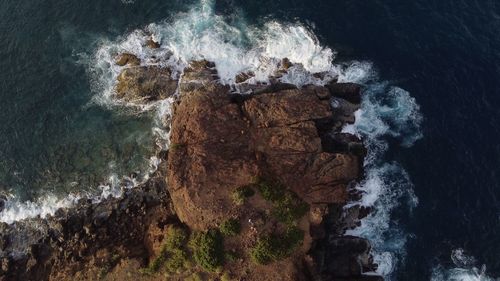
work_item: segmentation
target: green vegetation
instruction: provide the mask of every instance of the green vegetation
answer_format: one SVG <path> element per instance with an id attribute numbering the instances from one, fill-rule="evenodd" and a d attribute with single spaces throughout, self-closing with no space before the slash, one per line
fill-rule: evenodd
<path id="1" fill-rule="evenodd" d="M 241 229 L 241 226 L 239 220 L 232 218 L 227 220 L 220 225 L 220 232 L 225 236 L 234 236 L 240 233 Z"/>
<path id="2" fill-rule="evenodd" d="M 220 279 L 222 281 L 231 281 L 231 277 L 230 277 L 229 273 L 225 272 L 225 274 L 224 272 Z"/>
<path id="3" fill-rule="evenodd" d="M 290 227 L 284 235 L 280 235 L 272 234 L 263 236 L 259 238 L 255 246 L 251 249 L 250 254 L 253 261 L 259 264 L 268 264 L 268 263 L 283 259 L 287 257 L 292 254 L 295 250 L 302 242 L 304 235 L 302 231 L 296 227 Z"/>
<path id="4" fill-rule="evenodd" d="M 148 274 L 152 274 L 160 270 L 161 266 L 164 265 L 168 273 L 174 273 L 178 271 L 184 267 L 188 260 L 188 254 L 185 248 L 185 246 L 187 239 L 187 235 L 184 229 L 177 227 L 170 226 L 167 230 L 165 239 L 165 243 L 161 247 L 159 255 L 151 262 L 147 268 L 141 270 L 142 273 Z"/>
<path id="5" fill-rule="evenodd" d="M 169 227 L 167 230 L 165 240 L 165 246 L 169 249 L 178 249 L 184 247 L 187 241 L 187 234 L 185 230 L 181 228 L 175 227 Z"/>
<path id="6" fill-rule="evenodd" d="M 229 262 L 233 262 L 237 260 L 238 256 L 238 254 L 234 251 L 228 251 L 226 252 L 225 253 L 225 261 Z"/>
<path id="7" fill-rule="evenodd" d="M 272 213 L 276 218 L 279 221 L 288 225 L 295 225 L 297 221 L 305 215 L 309 209 L 309 205 L 301 200 L 296 194 L 282 186 L 280 183 L 263 180 L 258 180 L 257 185 L 259 191 L 264 199 L 272 203 L 274 208 Z"/>
<path id="8" fill-rule="evenodd" d="M 203 280 L 201 275 L 198 273 L 193 273 L 193 274 L 186 278 L 185 277 L 185 281 L 201 281 Z"/>
<path id="9" fill-rule="evenodd" d="M 257 180 L 256 184 L 260 193 L 265 200 L 272 202 L 277 202 L 281 200 L 285 196 L 285 192 L 286 190 L 281 184 L 277 182 L 273 182 L 266 180 L 261 179 L 257 179 Z"/>
<path id="10" fill-rule="evenodd" d="M 186 251 L 184 250 L 179 249 L 175 249 L 169 252 L 169 256 L 165 263 L 165 267 L 168 273 L 175 273 L 186 267 L 186 264 L 188 260 L 188 256 Z"/>
<path id="11" fill-rule="evenodd" d="M 274 207 L 273 214 L 279 221 L 288 225 L 293 225 L 308 212 L 309 206 L 307 203 L 303 202 L 294 194 L 290 192 L 287 192 L 282 199 L 274 203 Z"/>
<path id="12" fill-rule="evenodd" d="M 249 186 L 243 186 L 236 188 L 233 192 L 232 196 L 235 203 L 235 204 L 240 205 L 244 203 L 246 199 L 254 195 L 255 193 L 255 191 Z"/>
<path id="13" fill-rule="evenodd" d="M 194 259 L 197 264 L 206 270 L 212 272 L 217 272 L 224 263 L 224 251 L 223 238 L 221 234 L 218 230 L 212 229 L 206 232 L 198 232 L 193 234 L 189 242 L 189 246 L 192 250 Z"/>
<path id="14" fill-rule="evenodd" d="M 177 143 L 173 143 L 171 144 L 170 144 L 169 148 L 170 150 L 174 150 L 182 148 L 186 146 L 186 144 Z"/>

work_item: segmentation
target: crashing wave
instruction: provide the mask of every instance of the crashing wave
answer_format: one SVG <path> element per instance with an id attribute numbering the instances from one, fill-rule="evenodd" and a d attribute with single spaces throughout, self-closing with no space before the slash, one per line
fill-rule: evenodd
<path id="1" fill-rule="evenodd" d="M 438 266 L 432 270 L 432 274 L 431 281 L 494 281 L 499 279 L 491 277 L 486 274 L 486 266 L 477 267 L 475 258 L 470 256 L 466 255 L 464 249 L 458 248 L 460 249 L 453 250 L 451 254 L 451 259 L 455 267 L 456 268 L 446 269 L 442 266 Z"/>
<path id="2" fill-rule="evenodd" d="M 373 208 L 369 216 L 361 220 L 361 225 L 353 230 L 348 230 L 347 234 L 363 237 L 371 241 L 373 248 L 374 261 L 378 264 L 377 273 L 391 280 L 398 264 L 403 262 L 406 256 L 405 245 L 410 234 L 405 232 L 391 217 L 391 212 L 403 204 L 411 210 L 418 204 L 418 200 L 413 191 L 413 187 L 408 175 L 398 163 L 389 163 L 383 162 L 383 157 L 389 148 L 388 137 L 397 139 L 402 146 L 410 146 L 422 137 L 420 126 L 422 119 L 418 105 L 408 92 L 396 87 L 391 87 L 385 83 L 366 84 L 367 88 L 364 95 L 361 108 L 356 114 L 356 123 L 345 127 L 343 131 L 359 135 L 364 141 L 368 149 L 368 154 L 364 163 L 366 178 L 356 187 L 363 195 L 361 200 L 350 205 L 359 205 Z"/>

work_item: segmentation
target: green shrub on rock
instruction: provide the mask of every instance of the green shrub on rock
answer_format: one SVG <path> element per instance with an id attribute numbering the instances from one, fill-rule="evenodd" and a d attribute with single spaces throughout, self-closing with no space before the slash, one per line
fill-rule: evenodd
<path id="1" fill-rule="evenodd" d="M 151 262 L 147 268 L 142 270 L 142 272 L 148 274 L 152 274 L 156 272 L 160 269 L 162 265 L 165 265 L 167 272 L 174 273 L 183 268 L 188 259 L 187 250 L 186 252 L 185 246 L 187 239 L 187 235 L 184 229 L 178 227 L 170 226 L 167 230 L 165 236 L 165 241 L 160 250 L 160 252 L 156 258 Z"/>
<path id="2" fill-rule="evenodd" d="M 186 252 L 186 251 L 179 249 L 175 249 L 171 251 L 170 251 L 167 259 L 165 263 L 165 267 L 168 273 L 175 273 L 180 271 L 180 270 L 184 268 L 188 260 L 188 256 Z"/>
<path id="3" fill-rule="evenodd" d="M 262 196 L 266 201 L 275 202 L 276 202 L 282 199 L 285 194 L 285 188 L 279 183 L 261 179 L 258 179 L 257 185 L 259 191 Z"/>
<path id="4" fill-rule="evenodd" d="M 169 250 L 178 249 L 182 247 L 186 244 L 187 240 L 187 234 L 185 230 L 181 228 L 177 227 L 169 227 L 167 230 L 165 240 L 165 245 Z"/>
<path id="5" fill-rule="evenodd" d="M 260 237 L 257 242 L 251 250 L 250 255 L 253 261 L 259 264 L 265 264 L 286 258 L 294 252 L 297 247 L 301 245 L 304 235 L 302 231 L 295 227 L 291 227 L 293 228 L 288 229 L 284 235 L 271 234 Z"/>
<path id="6" fill-rule="evenodd" d="M 186 278 L 185 277 L 185 281 L 201 281 L 203 280 L 200 274 L 198 273 L 193 273 L 193 274 Z"/>
<path id="7" fill-rule="evenodd" d="M 219 228 L 222 235 L 223 234 L 225 236 L 234 236 L 240 233 L 241 227 L 239 220 L 232 218 L 231 218 L 222 223 Z"/>
<path id="8" fill-rule="evenodd" d="M 288 225 L 293 225 L 308 212 L 309 206 L 307 203 L 303 202 L 294 194 L 288 191 L 282 198 L 274 203 L 274 207 L 273 214 L 279 221 Z"/>
<path id="9" fill-rule="evenodd" d="M 224 251 L 223 238 L 221 234 L 218 230 L 212 229 L 205 232 L 198 232 L 193 234 L 189 242 L 189 246 L 192 250 L 194 259 L 197 264 L 206 270 L 212 272 L 216 272 L 224 263 Z"/>
<path id="10" fill-rule="evenodd" d="M 243 186 L 236 188 L 233 192 L 232 196 L 235 203 L 235 204 L 240 205 L 244 203 L 246 199 L 254 195 L 255 193 L 255 191 L 249 186 Z"/>
<path id="11" fill-rule="evenodd" d="M 226 272 L 221 276 L 220 280 L 223 281 L 230 281 L 232 280 L 230 274 Z"/>
<path id="12" fill-rule="evenodd" d="M 295 225 L 297 221 L 305 215 L 309 209 L 309 205 L 301 200 L 297 195 L 283 186 L 279 183 L 260 179 L 257 183 L 258 189 L 263 198 L 273 204 L 273 209 L 272 213 L 277 220 L 288 225 Z"/>

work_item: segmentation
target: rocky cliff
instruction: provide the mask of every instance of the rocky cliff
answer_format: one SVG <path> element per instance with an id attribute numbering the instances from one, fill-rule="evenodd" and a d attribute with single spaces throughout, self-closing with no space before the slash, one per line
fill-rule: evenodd
<path id="1" fill-rule="evenodd" d="M 252 73 L 241 73 L 235 86 L 224 85 L 219 81 L 215 65 L 206 61 L 192 62 L 184 71 L 180 80 L 172 78 L 170 70 L 155 66 L 140 66 L 140 59 L 125 53 L 116 62 L 124 67 L 117 81 L 116 97 L 132 103 L 148 103 L 171 96 L 176 97 L 170 129 L 170 150 L 161 155 L 164 160 L 156 174 L 146 183 L 125 193 L 121 198 L 107 199 L 100 203 L 82 202 L 73 209 L 61 210 L 53 217 L 1 225 L 0 253 L 1 259 L 0 280 L 7 280 L 316 280 L 383 280 L 379 277 L 362 275 L 376 268 L 371 259 L 369 242 L 360 238 L 343 236 L 345 229 L 355 226 L 370 210 L 356 208 L 344 209 L 345 204 L 358 196 L 352 187 L 362 176 L 362 166 L 365 150 L 358 137 L 340 132 L 343 126 L 354 121 L 354 113 L 362 98 L 360 85 L 331 82 L 325 86 L 308 85 L 300 88 L 278 82 L 279 72 L 266 84 L 253 85 L 246 82 Z M 286 72 L 292 63 L 285 60 L 279 65 L 280 73 Z M 247 89 L 245 94 L 236 93 L 236 87 Z"/>

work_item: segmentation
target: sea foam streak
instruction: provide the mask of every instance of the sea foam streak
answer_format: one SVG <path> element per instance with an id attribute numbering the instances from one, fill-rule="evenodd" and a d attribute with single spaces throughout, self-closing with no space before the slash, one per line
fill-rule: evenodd
<path id="1" fill-rule="evenodd" d="M 237 91 L 238 87 L 234 85 L 236 75 L 243 71 L 252 71 L 255 75 L 249 82 L 268 82 L 268 77 L 275 72 L 278 62 L 287 57 L 294 65 L 280 80 L 300 86 L 307 84 L 323 85 L 335 77 L 341 82 L 357 82 L 365 85 L 366 89 L 361 108 L 356 114 L 356 123 L 343 130 L 363 136 L 369 152 L 365 165 L 366 179 L 357 187 L 365 194 L 361 201 L 351 203 L 374 207 L 374 212 L 362 222 L 362 226 L 349 232 L 373 240 L 375 260 L 379 265 L 378 273 L 388 276 L 393 272 L 398 260 L 404 257 L 404 244 L 407 235 L 394 226 L 390 219 L 390 212 L 399 205 L 402 199 L 407 198 L 411 207 L 418 202 L 411 190 L 411 183 L 401 166 L 396 163 L 384 163 L 381 159 L 388 148 L 387 137 L 399 138 L 404 145 L 409 146 L 420 137 L 419 126 L 421 120 L 415 100 L 406 91 L 377 82 L 377 75 L 369 62 L 355 62 L 334 64 L 335 53 L 332 49 L 322 46 L 312 31 L 302 24 L 283 24 L 276 21 L 270 21 L 258 27 L 248 25 L 241 16 L 235 17 L 230 21 L 214 13 L 214 1 L 203 0 L 187 13 L 179 14 L 170 20 L 160 23 L 155 23 L 116 40 L 103 39 L 88 66 L 95 94 L 93 101 L 112 110 L 128 108 L 132 111 L 157 110 L 159 116 L 151 128 L 158 134 L 158 142 L 164 149 L 168 147 L 168 133 L 164 128 L 168 125 L 171 101 L 158 102 L 147 106 L 137 106 L 120 102 L 114 98 L 114 86 L 118 75 L 122 69 L 114 63 L 115 55 L 126 52 L 139 56 L 143 65 L 157 65 L 169 67 L 174 70 L 173 76 L 180 77 L 189 61 L 203 59 L 215 62 L 222 83 L 230 85 Z M 1 216 L 0 220 L 9 222 L 22 218 L 53 213 L 59 206 L 66 207 L 73 203 L 75 196 L 61 199 L 21 205 L 15 213 L 10 206 Z M 115 176 L 112 184 L 106 186 L 97 200 L 105 196 L 118 196 L 120 179 Z M 162 45 L 157 49 L 148 49 L 144 43 L 151 37 Z M 322 72 L 321 79 L 311 74 Z"/>

